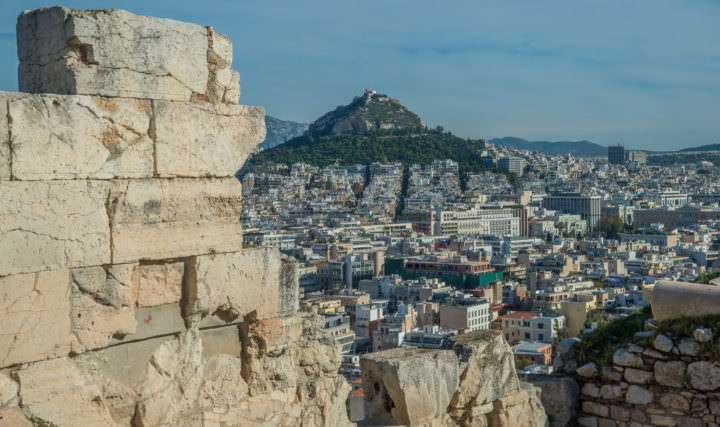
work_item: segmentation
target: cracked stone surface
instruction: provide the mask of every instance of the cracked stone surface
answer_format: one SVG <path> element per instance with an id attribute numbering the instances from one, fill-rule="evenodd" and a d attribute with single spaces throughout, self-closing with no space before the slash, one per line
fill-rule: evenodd
<path id="1" fill-rule="evenodd" d="M 106 304 L 90 295 L 83 293 L 77 286 L 73 286 L 71 300 L 72 298 L 71 309 L 72 329 L 75 339 L 72 344 L 72 352 L 81 353 L 87 350 L 102 348 L 108 345 L 114 336 L 123 336 L 135 333 L 137 324 L 133 307 L 124 307 L 116 308 Z"/>
<path id="2" fill-rule="evenodd" d="M 34 361 L 66 355 L 70 350 L 71 341 L 70 304 L 70 278 L 68 269 L 0 277 L 0 368 L 23 362 Z"/>
<path id="3" fill-rule="evenodd" d="M 164 19 L 135 15 L 123 10 L 75 10 L 62 7 L 53 7 L 24 12 L 17 21 L 20 91 L 35 93 L 79 94 L 181 101 L 201 100 L 217 103 L 237 104 L 240 95 L 239 74 L 232 69 L 232 44 L 228 38 L 209 27 Z"/>
<path id="4" fill-rule="evenodd" d="M 42 182 L 0 181 L 0 266 L 0 276 L 12 274 L 75 267 L 110 264 L 110 233 L 105 204 L 110 184 L 103 181 L 46 181 Z"/>
<path id="5" fill-rule="evenodd" d="M 241 185 L 236 178 L 219 179 L 190 179 L 113 181 L 108 203 L 112 231 L 113 263 L 131 262 L 141 259 L 162 259 L 210 253 L 235 251 L 242 247 L 241 226 L 238 219 L 241 213 Z"/>
<path id="6" fill-rule="evenodd" d="M 130 178 L 153 177 L 153 143 L 148 134 L 151 120 L 151 101 L 143 100 L 119 99 L 84 96 L 28 95 L 9 100 L 9 116 L 11 124 L 11 144 L 13 155 L 13 173 L 16 179 L 24 180 L 79 179 L 89 178 L 106 179 L 121 177 Z M 0 93 L 0 104 L 5 100 Z"/>
<path id="7" fill-rule="evenodd" d="M 0 92 L 0 180 L 9 180 L 11 175 L 10 166 L 10 153 L 9 130 L 7 116 L 7 101 L 5 92 Z"/>
<path id="8" fill-rule="evenodd" d="M 70 360 L 62 358 L 34 364 L 17 372 L 20 383 L 23 406 L 34 418 L 50 425 L 65 426 L 106 426 L 114 424 L 108 411 L 102 403 L 100 389 L 87 378 L 82 373 Z"/>
<path id="9" fill-rule="evenodd" d="M 209 79 L 208 60 L 208 34 L 206 28 L 198 25 L 170 20 L 135 15 L 126 11 L 116 9 L 85 11 L 56 7 L 25 11 L 18 19 L 17 30 L 19 69 L 19 87 L 22 92 L 43 93 L 78 94 L 189 101 L 194 93 L 205 94 Z"/>
<path id="10" fill-rule="evenodd" d="M 276 249 L 268 248 L 257 248 L 235 253 L 198 256 L 195 265 L 197 285 L 195 298 L 191 296 L 187 313 L 220 313 L 229 320 L 242 319 L 251 312 L 255 312 L 255 319 L 264 319 L 293 314 L 298 310 L 297 275 L 297 265 L 289 260 Z"/>
<path id="11" fill-rule="evenodd" d="M 247 158 L 265 138 L 264 111 L 263 107 L 253 107 L 237 105 L 201 103 L 194 104 L 159 101 L 154 101 L 155 117 L 155 135 L 157 151 L 157 173 L 163 177 L 192 176 L 233 176 L 242 166 Z"/>

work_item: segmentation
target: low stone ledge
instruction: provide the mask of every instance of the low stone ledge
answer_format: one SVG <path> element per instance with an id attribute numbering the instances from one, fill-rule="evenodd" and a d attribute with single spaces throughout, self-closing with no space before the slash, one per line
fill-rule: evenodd
<path id="1" fill-rule="evenodd" d="M 682 317 L 697 317 L 705 315 L 720 313 L 720 286 L 694 283 L 669 281 L 661 280 L 654 287 L 651 305 L 654 318 L 659 321 L 675 319 Z"/>

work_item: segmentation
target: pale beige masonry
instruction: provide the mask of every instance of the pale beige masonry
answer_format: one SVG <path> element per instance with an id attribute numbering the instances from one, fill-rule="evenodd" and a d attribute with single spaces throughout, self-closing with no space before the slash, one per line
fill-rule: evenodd
<path id="1" fill-rule="evenodd" d="M 100 388 L 86 377 L 74 364 L 70 359 L 62 358 L 34 364 L 17 372 L 21 388 L 23 407 L 28 414 L 40 424 L 63 426 L 106 426 L 114 424 L 108 411 L 104 405 L 100 404 L 102 397 Z"/>
<path id="2" fill-rule="evenodd" d="M 184 272 L 184 262 L 177 262 L 173 263 L 144 265 L 140 267 L 139 278 L 138 296 L 137 300 L 140 307 L 144 307 L 170 303 L 178 303 L 182 297 L 182 284 Z"/>
<path id="3" fill-rule="evenodd" d="M 13 274 L 65 268 L 108 264 L 110 260 L 110 238 L 108 218 L 105 205 L 110 185 L 104 181 L 50 181 L 42 182 L 0 181 L 0 257 L 0 276 Z"/>
<path id="4" fill-rule="evenodd" d="M 153 176 L 153 144 L 148 134 L 151 120 L 151 106 L 148 100 L 119 99 L 85 96 L 44 95 L 6 96 L 0 92 L 0 104 L 8 98 L 8 115 L 11 125 L 11 147 L 14 178 L 20 180 L 42 180 L 95 178 L 99 179 L 124 178 L 141 178 Z"/>
<path id="5" fill-rule="evenodd" d="M 7 101 L 5 98 L 5 92 L 0 92 L 0 181 L 10 179 L 11 175 L 10 164 L 11 159 L 10 154 L 9 127 L 7 117 Z"/>
<path id="6" fill-rule="evenodd" d="M 235 253 L 201 256 L 197 257 L 195 268 L 197 287 L 195 297 L 190 296 L 187 313 L 214 313 L 219 312 L 225 317 L 230 319 L 243 318 L 252 312 L 258 320 L 294 314 L 298 308 L 297 277 L 297 265 L 282 255 L 277 249 L 265 248 L 257 248 Z"/>
<path id="7" fill-rule="evenodd" d="M 155 131 L 157 166 L 157 172 L 162 177 L 203 176 L 232 177 L 243 165 L 247 157 L 265 137 L 264 108 L 237 105 L 202 103 L 183 103 L 163 101 L 153 101 L 155 116 Z"/>
<path id="8" fill-rule="evenodd" d="M 241 185 L 236 178 L 218 179 L 158 179 L 113 181 L 108 202 L 112 233 L 112 263 L 124 263 L 142 259 L 156 260 L 219 252 L 235 251 L 242 247 L 242 237 L 239 219 L 241 212 Z"/>
<path id="9" fill-rule="evenodd" d="M 164 19 L 140 16 L 118 9 L 81 11 L 60 7 L 53 7 L 24 12 L 18 19 L 17 32 L 19 67 L 19 87 L 22 92 L 40 93 L 77 94 L 189 101 L 194 93 L 205 94 L 208 83 L 208 34 L 206 28 L 198 25 Z"/>
<path id="10" fill-rule="evenodd" d="M 70 315 L 70 275 L 67 269 L 60 270 L 0 277 L 0 368 L 16 364 L 63 356 L 69 353 L 72 341 Z"/>

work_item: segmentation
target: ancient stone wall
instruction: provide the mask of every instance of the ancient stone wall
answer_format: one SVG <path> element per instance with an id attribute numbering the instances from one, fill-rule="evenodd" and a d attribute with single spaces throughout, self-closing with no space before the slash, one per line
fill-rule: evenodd
<path id="1" fill-rule="evenodd" d="M 18 19 L 19 82 L 22 93 L 0 93 L 0 415 L 3 425 L 105 426 L 110 425 L 347 425 L 345 409 L 346 382 L 337 374 L 339 355 L 332 339 L 321 334 L 316 314 L 298 311 L 297 266 L 273 249 L 243 249 L 240 223 L 241 184 L 232 176 L 265 135 L 263 108 L 238 105 L 240 75 L 232 69 L 232 47 L 227 37 L 196 25 L 134 15 L 120 10 L 80 11 L 55 7 L 25 12 Z"/>
<path id="2" fill-rule="evenodd" d="M 557 368 L 562 372 L 573 375 L 580 385 L 581 414 L 577 418 L 578 425 L 592 427 L 661 426 L 720 426 L 720 340 L 717 335 L 720 294 L 715 286 L 680 282 L 660 281 L 655 287 L 652 303 L 654 319 L 663 321 L 655 330 L 649 323 L 648 330 L 637 334 L 634 343 L 618 349 L 612 354 L 612 361 L 579 362 L 579 347 L 583 344 L 575 338 L 560 342 Z M 687 326 L 695 325 L 707 322 L 703 327 Z"/>

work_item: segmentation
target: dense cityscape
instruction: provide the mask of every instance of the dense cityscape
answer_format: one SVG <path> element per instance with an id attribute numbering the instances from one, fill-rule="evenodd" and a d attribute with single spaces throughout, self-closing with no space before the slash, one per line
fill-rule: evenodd
<path id="1" fill-rule="evenodd" d="M 718 257 L 720 222 L 718 168 L 707 161 L 663 167 L 646 165 L 647 154 L 609 146 L 607 159 L 555 156 L 487 144 L 475 154 L 496 171 L 460 176 L 456 162 L 445 159 L 405 168 L 399 163 L 318 167 L 297 163 L 273 173 L 249 173 L 243 177 L 244 208 L 242 217 L 245 246 L 273 246 L 302 262 L 300 283 L 303 300 L 319 303 L 327 325 L 346 355 L 342 371 L 356 385 L 359 377 L 358 354 L 402 346 L 440 348 L 450 336 L 478 329 L 500 329 L 511 347 L 522 372 L 549 373 L 553 370 L 553 343 L 589 332 L 600 324 L 643 308 L 657 279 L 693 281 L 702 273 L 720 268 Z"/>

